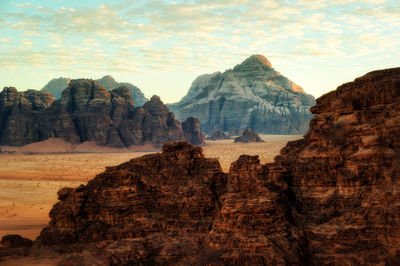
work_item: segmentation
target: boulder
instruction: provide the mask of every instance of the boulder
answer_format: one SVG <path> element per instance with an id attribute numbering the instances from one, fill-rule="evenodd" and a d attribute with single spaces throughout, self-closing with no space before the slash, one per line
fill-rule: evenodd
<path id="1" fill-rule="evenodd" d="M 235 138 L 234 141 L 236 143 L 242 143 L 259 142 L 263 142 L 265 141 L 261 139 L 258 134 L 254 132 L 250 129 L 246 129 L 243 133 L 243 135 Z"/>

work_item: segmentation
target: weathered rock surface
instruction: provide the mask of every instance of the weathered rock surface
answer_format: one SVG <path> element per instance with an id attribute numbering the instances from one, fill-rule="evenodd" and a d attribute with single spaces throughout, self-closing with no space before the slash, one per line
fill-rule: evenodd
<path id="1" fill-rule="evenodd" d="M 1 144 L 10 145 L 22 145 L 51 138 L 61 138 L 72 143 L 79 143 L 87 141 L 93 141 L 100 145 L 107 145 L 117 147 L 136 145 L 152 144 L 158 146 L 170 141 L 185 141 L 185 136 L 180 123 L 162 102 L 158 96 L 154 96 L 142 107 L 135 108 L 129 89 L 123 86 L 109 91 L 95 81 L 84 79 L 71 80 L 69 85 L 63 92 L 61 99 L 53 102 L 52 95 L 46 92 L 30 91 L 20 93 L 14 88 L 5 88 L 0 95 L 0 130 Z"/>
<path id="2" fill-rule="evenodd" d="M 400 263 L 400 96 L 400 68 L 374 71 L 341 86 L 336 90 L 324 95 L 317 100 L 317 104 L 311 111 L 316 115 L 310 125 L 310 129 L 302 140 L 289 143 L 281 152 L 281 156 L 275 160 L 287 170 L 282 175 L 286 177 L 293 193 L 298 213 L 295 217 L 295 222 L 305 230 L 305 236 L 308 242 L 307 249 L 311 259 L 315 264 L 338 265 L 396 265 Z"/>
<path id="3" fill-rule="evenodd" d="M 51 94 L 46 92 L 41 92 L 33 90 L 29 90 L 25 92 L 18 92 L 14 87 L 5 87 L 0 94 L 0 144 L 23 145 L 36 141 L 42 137 L 42 133 L 40 128 L 41 120 L 41 113 L 53 103 L 53 98 Z"/>
<path id="4" fill-rule="evenodd" d="M 55 205 L 50 214 L 51 220 L 49 226 L 42 231 L 38 241 L 45 245 L 56 245 L 60 246 L 77 243 L 89 243 L 110 240 L 117 241 L 112 245 L 125 246 L 129 243 L 133 246 L 121 254 L 113 253 L 115 262 L 119 264 L 128 263 L 182 264 L 203 262 L 208 263 L 239 264 L 247 262 L 264 263 L 299 262 L 299 246 L 297 230 L 290 224 L 286 208 L 282 208 L 282 202 L 289 202 L 287 197 L 278 186 L 269 186 L 265 179 L 268 169 L 260 165 L 257 156 L 243 156 L 233 164 L 229 175 L 223 173 L 217 160 L 204 158 L 201 148 L 182 142 L 163 145 L 163 153 L 149 155 L 135 159 L 116 167 L 111 167 L 84 186 L 76 188 L 64 188 L 58 192 L 60 202 Z"/>
<path id="5" fill-rule="evenodd" d="M 223 140 L 230 139 L 230 137 L 226 135 L 223 131 L 219 130 L 215 130 L 210 137 L 207 138 L 210 140 Z"/>
<path id="6" fill-rule="evenodd" d="M 303 134 L 309 129 L 309 122 L 312 117 L 309 108 L 315 104 L 313 96 L 306 94 L 303 89 L 295 84 L 272 68 L 270 63 L 263 55 L 253 55 L 242 63 L 223 73 L 219 72 L 204 75 L 199 77 L 193 82 L 188 94 L 177 103 L 169 105 L 170 109 L 175 113 L 178 120 L 183 121 L 189 116 L 193 116 L 199 119 L 202 131 L 211 134 L 216 130 L 227 131 L 232 128 L 239 129 L 245 129 L 250 128 L 257 132 L 269 134 Z"/>
<path id="7" fill-rule="evenodd" d="M 123 82 L 116 82 L 112 76 L 107 75 L 100 79 L 96 80 L 99 84 L 106 88 L 109 91 L 122 87 L 127 87 L 130 91 L 136 107 L 144 106 L 142 105 L 149 100 L 147 99 L 139 88 L 129 83 Z M 40 90 L 45 91 L 52 93 L 55 99 L 61 99 L 62 93 L 68 86 L 71 80 L 72 79 L 66 78 L 58 78 L 52 80 Z"/>
<path id="8" fill-rule="evenodd" d="M 304 139 L 288 143 L 274 163 L 261 165 L 257 156 L 243 155 L 231 165 L 230 173 L 223 173 L 217 160 L 204 158 L 201 149 L 184 142 L 164 144 L 162 153 L 147 155 L 114 167 L 109 167 L 86 185 L 75 188 L 63 188 L 58 192 L 59 200 L 50 213 L 51 221 L 36 241 L 36 245 L 65 250 L 81 248 L 88 255 L 96 257 L 97 263 L 120 264 L 285 265 L 400 265 L 400 68 L 372 72 L 341 86 L 337 90 L 320 97 L 312 111 L 315 115 Z"/>
<path id="9" fill-rule="evenodd" d="M 186 138 L 191 144 L 200 146 L 205 144 L 204 140 L 204 136 L 200 130 L 200 124 L 197 118 L 192 117 L 188 117 L 183 123 L 182 121 L 182 128 Z"/>
<path id="10" fill-rule="evenodd" d="M 259 142 L 265 142 L 259 136 L 259 135 L 250 129 L 246 129 L 243 133 L 242 136 L 236 137 L 234 140 L 235 143 L 242 143 Z"/>

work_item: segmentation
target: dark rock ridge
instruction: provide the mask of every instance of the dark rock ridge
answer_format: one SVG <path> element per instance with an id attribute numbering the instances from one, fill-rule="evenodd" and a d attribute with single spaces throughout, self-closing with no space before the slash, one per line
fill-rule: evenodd
<path id="1" fill-rule="evenodd" d="M 207 138 L 210 140 L 223 140 L 230 139 L 230 137 L 226 135 L 223 131 L 219 130 L 215 130 L 210 137 Z"/>
<path id="2" fill-rule="evenodd" d="M 0 94 L 0 144 L 13 145 L 22 145 L 37 141 L 43 137 L 40 124 L 41 124 L 41 115 L 45 109 L 49 108 L 53 102 L 53 98 L 51 94 L 47 92 L 41 92 L 33 90 L 29 90 L 25 92 L 18 92 L 16 88 L 6 86 Z"/>
<path id="3" fill-rule="evenodd" d="M 83 79 L 71 80 L 69 85 L 63 92 L 61 99 L 54 101 L 50 93 L 37 91 L 19 92 L 14 88 L 5 88 L 0 94 L 0 143 L 4 145 L 22 145 L 51 138 L 61 138 L 72 143 L 80 143 L 86 141 L 93 141 L 100 145 L 107 145 L 117 147 L 136 145 L 141 145 L 149 143 L 157 146 L 170 141 L 182 141 L 186 139 L 180 123 L 162 102 L 158 96 L 154 96 L 142 107 L 135 108 L 129 89 L 125 87 L 121 87 L 108 91 L 95 81 Z M 189 131 L 186 136 L 191 137 Z"/>
<path id="4" fill-rule="evenodd" d="M 127 87 L 130 91 L 135 104 L 135 106 L 139 107 L 144 105 L 148 100 L 139 88 L 129 83 L 123 82 L 117 82 L 112 76 L 108 75 L 100 79 L 96 80 L 99 84 L 106 88 L 109 91 L 122 87 Z M 40 90 L 45 91 L 52 93 L 55 99 L 61 99 L 62 93 L 68 86 L 71 80 L 72 79 L 66 78 L 58 78 L 52 80 Z"/>
<path id="5" fill-rule="evenodd" d="M 202 131 L 211 134 L 216 130 L 227 131 L 233 129 L 245 129 L 250 128 L 257 132 L 268 134 L 303 134 L 309 129 L 309 122 L 312 117 L 309 108 L 315 104 L 314 97 L 305 93 L 303 89 L 295 84 L 272 68 L 270 63 L 263 55 L 253 55 L 242 63 L 223 73 L 219 72 L 200 76 L 193 82 L 186 96 L 179 102 L 168 106 L 175 113 L 178 120 L 183 121 L 189 116 L 193 116 L 199 119 Z"/>
<path id="6" fill-rule="evenodd" d="M 250 129 L 246 129 L 243 133 L 243 135 L 235 138 L 234 141 L 236 143 L 242 143 L 259 142 L 265 142 L 259 136 L 259 135 Z"/>
<path id="7" fill-rule="evenodd" d="M 35 242 L 39 246 L 67 251 L 72 250 L 83 252 L 87 256 L 95 256 L 98 262 L 115 265 L 141 264 L 212 265 L 400 265 L 400 67 L 369 73 L 319 98 L 312 111 L 315 115 L 304 139 L 288 143 L 273 163 L 261 165 L 257 156 L 243 155 L 231 165 L 230 173 L 223 173 L 217 160 L 205 158 L 201 149 L 184 142 L 164 144 L 162 153 L 147 155 L 113 167 L 98 175 L 85 186 L 61 189 L 58 193 L 59 201 L 50 212 L 50 222 Z"/>

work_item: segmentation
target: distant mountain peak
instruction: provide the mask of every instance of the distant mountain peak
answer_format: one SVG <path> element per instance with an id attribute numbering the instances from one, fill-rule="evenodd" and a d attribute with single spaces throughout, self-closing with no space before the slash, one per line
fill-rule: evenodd
<path id="1" fill-rule="evenodd" d="M 257 132 L 268 134 L 302 134 L 307 131 L 309 122 L 313 115 L 308 110 L 315 102 L 313 96 L 306 94 L 304 90 L 274 69 L 268 59 L 262 55 L 257 54 L 251 56 L 233 68 L 220 73 L 202 75 L 193 82 L 186 96 L 179 103 L 168 105 L 178 119 L 182 121 L 191 116 L 198 118 L 202 131 L 210 134 L 216 130 L 236 132 L 241 129 L 250 128 Z"/>
<path id="2" fill-rule="evenodd" d="M 115 79 L 110 75 L 106 75 L 104 76 L 99 80 L 111 80 L 115 82 Z"/>
<path id="3" fill-rule="evenodd" d="M 249 65 L 260 64 L 268 66 L 270 68 L 272 68 L 272 64 L 270 62 L 265 56 L 258 54 L 254 55 L 253 55 L 248 58 L 243 62 L 239 65 Z"/>

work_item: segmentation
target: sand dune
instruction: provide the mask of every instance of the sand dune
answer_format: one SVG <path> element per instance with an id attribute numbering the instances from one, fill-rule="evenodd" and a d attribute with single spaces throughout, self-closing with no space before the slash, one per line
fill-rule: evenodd
<path id="1" fill-rule="evenodd" d="M 141 147 L 142 151 L 138 152 L 137 147 L 128 149 L 118 149 L 101 147 L 88 143 L 75 146 L 59 140 L 50 139 L 43 143 L 35 143 L 21 147 L 13 147 L 15 153 L 0 153 L 0 237 L 6 234 L 16 233 L 32 239 L 36 238 L 42 229 L 49 221 L 48 214 L 51 208 L 57 200 L 57 191 L 63 187 L 75 187 L 85 183 L 99 173 L 105 170 L 106 166 L 118 165 L 130 159 L 150 153 L 150 147 Z M 233 140 L 207 141 L 204 150 L 206 156 L 212 158 L 218 158 L 222 168 L 225 172 L 229 171 L 230 164 L 242 154 L 259 155 L 262 163 L 272 162 L 274 157 L 279 154 L 280 149 L 285 146 L 288 141 L 297 139 L 302 136 L 279 136 L 263 135 L 264 143 L 233 143 Z M 3 151 L 8 147 L 2 146 Z M 156 152 L 153 147 L 152 152 Z"/>

